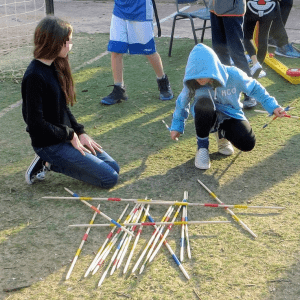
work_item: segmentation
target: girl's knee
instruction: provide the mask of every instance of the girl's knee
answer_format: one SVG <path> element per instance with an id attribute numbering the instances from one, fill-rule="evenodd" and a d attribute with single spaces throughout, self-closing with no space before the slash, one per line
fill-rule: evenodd
<path id="1" fill-rule="evenodd" d="M 107 189 L 109 189 L 113 187 L 117 184 L 119 177 L 118 173 L 116 171 L 114 172 L 108 177 L 104 180 L 100 180 L 99 185 L 101 187 Z"/>
<path id="2" fill-rule="evenodd" d="M 253 138 L 249 139 L 243 143 L 241 145 L 240 150 L 245 152 L 249 152 L 249 151 L 253 150 L 254 146 L 255 148 L 256 140 L 254 136 Z"/>

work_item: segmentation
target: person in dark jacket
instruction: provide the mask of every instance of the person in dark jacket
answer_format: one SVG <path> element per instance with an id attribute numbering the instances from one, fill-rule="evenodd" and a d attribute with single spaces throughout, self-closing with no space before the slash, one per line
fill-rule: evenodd
<path id="1" fill-rule="evenodd" d="M 76 102 L 76 95 L 67 53 L 72 49 L 72 26 L 58 18 L 51 16 L 47 16 L 40 21 L 35 30 L 34 37 L 34 58 L 29 65 L 23 77 L 21 90 L 23 99 L 22 110 L 23 118 L 27 125 L 26 130 L 29 134 L 36 156 L 25 173 L 25 177 L 28 184 L 32 184 L 36 179 L 43 180 L 48 169 L 103 188 L 112 188 L 118 181 L 119 166 L 102 148 L 102 147 L 85 133 L 84 126 L 78 123 L 68 107 Z"/>
<path id="2" fill-rule="evenodd" d="M 246 0 L 210 0 L 209 3 L 211 25 L 212 41 L 212 47 L 218 56 L 222 64 L 227 65 L 231 65 L 231 58 L 235 66 L 239 68 L 249 76 L 251 76 L 250 68 L 246 57 L 243 42 L 243 30 L 242 26 L 243 22 L 243 18 L 246 11 Z M 257 103 L 255 99 L 244 94 L 243 108 L 251 108 L 257 105 Z"/>

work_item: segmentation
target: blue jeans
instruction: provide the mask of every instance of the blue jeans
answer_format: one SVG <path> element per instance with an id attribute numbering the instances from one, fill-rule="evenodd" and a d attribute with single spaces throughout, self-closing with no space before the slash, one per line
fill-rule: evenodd
<path id="1" fill-rule="evenodd" d="M 231 65 L 230 60 L 230 56 L 234 63 L 234 65 L 242 70 L 249 76 L 251 76 L 250 69 L 244 51 L 245 53 L 243 42 L 243 31 L 242 27 L 243 21 L 243 17 L 227 17 L 217 16 L 210 12 L 211 22 L 212 44 L 213 51 L 215 51 L 220 60 L 222 64 L 227 65 Z"/>
<path id="2" fill-rule="evenodd" d="M 117 183 L 119 175 L 119 167 L 115 160 L 113 160 L 104 150 L 102 153 L 96 152 L 97 156 L 85 152 L 85 157 L 68 142 L 64 142 L 51 146 L 39 148 L 33 147 L 34 150 L 41 159 L 51 164 L 51 170 L 55 172 L 61 173 L 71 177 L 102 188 L 111 188 Z"/>

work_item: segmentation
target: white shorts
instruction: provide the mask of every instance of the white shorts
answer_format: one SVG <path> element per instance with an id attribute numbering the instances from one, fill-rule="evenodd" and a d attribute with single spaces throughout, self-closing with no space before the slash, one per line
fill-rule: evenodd
<path id="1" fill-rule="evenodd" d="M 156 52 L 153 30 L 153 25 L 152 21 L 148 21 L 140 22 L 134 21 L 124 20 L 114 15 L 112 15 L 110 31 L 110 40 L 108 46 L 108 51 L 118 53 L 122 53 L 139 54 L 148 55 L 152 54 Z"/>

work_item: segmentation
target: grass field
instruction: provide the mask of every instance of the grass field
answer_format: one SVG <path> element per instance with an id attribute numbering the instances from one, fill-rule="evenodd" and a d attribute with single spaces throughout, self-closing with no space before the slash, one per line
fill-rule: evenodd
<path id="1" fill-rule="evenodd" d="M 78 103 L 71 109 L 79 122 L 84 124 L 86 129 L 121 166 L 120 181 L 113 189 L 107 191 L 77 181 L 62 175 L 50 172 L 45 180 L 28 187 L 23 175 L 34 156 L 21 114 L 20 106 L 4 114 L 0 119 L 0 144 L 1 148 L 0 165 L 1 184 L 0 189 L 0 299 L 144 299 L 259 300 L 300 299 L 299 219 L 300 139 L 299 120 L 284 118 L 273 122 L 262 131 L 262 126 L 271 119 L 252 110 L 245 112 L 257 135 L 257 144 L 253 151 L 240 155 L 235 161 L 235 156 L 227 157 L 218 154 L 215 140 L 211 137 L 210 148 L 212 167 L 204 172 L 193 167 L 196 148 L 195 131 L 192 118 L 188 120 L 185 133 L 177 143 L 171 140 L 162 120 L 170 124 L 176 99 L 182 88 L 182 83 L 187 58 L 194 45 L 192 40 L 175 40 L 171 58 L 167 57 L 169 38 L 157 38 L 157 49 L 161 56 L 176 98 L 172 101 L 160 101 L 154 72 L 143 56 L 124 56 L 124 76 L 129 100 L 110 107 L 100 105 L 99 101 L 111 91 L 112 78 L 109 55 L 78 69 L 84 63 L 104 52 L 109 38 L 106 34 L 74 34 L 74 45 L 70 58 L 76 82 Z M 96 287 L 102 274 L 82 278 L 96 252 L 109 232 L 108 228 L 92 228 L 86 243 L 69 280 L 65 282 L 65 277 L 84 233 L 85 228 L 68 228 L 70 224 L 89 222 L 94 212 L 78 201 L 41 200 L 43 196 L 69 196 L 63 188 L 66 187 L 82 196 L 133 198 L 148 198 L 181 201 L 185 190 L 189 192 L 189 202 L 215 202 L 196 180 L 201 179 L 226 204 L 244 204 L 287 207 L 284 211 L 234 210 L 239 218 L 245 222 L 259 237 L 255 240 L 223 210 L 211 208 L 188 207 L 189 220 L 229 220 L 230 224 L 189 226 L 192 260 L 185 258 L 183 265 L 192 279 L 187 281 L 166 249 L 162 249 L 152 263 L 147 265 L 143 274 L 131 274 L 131 269 L 152 233 L 152 228 L 145 228 L 128 272 L 123 276 L 123 267 L 105 280 L 100 289 Z M 267 77 L 259 80 L 283 107 L 294 102 L 291 115 L 299 115 L 300 102 L 295 102 L 300 93 L 300 86 L 292 85 L 267 67 Z M 9 81 L 0 82 L 0 111 L 20 100 L 20 83 Z M 101 203 L 101 210 L 111 217 L 117 220 L 126 203 Z M 180 227 L 172 228 L 168 241 L 178 257 L 180 248 Z M 158 221 L 167 210 L 166 206 L 152 206 L 149 212 Z M 283 60 L 289 67 L 299 67 L 299 60 Z M 95 223 L 107 223 L 104 219 L 97 215 Z"/>

